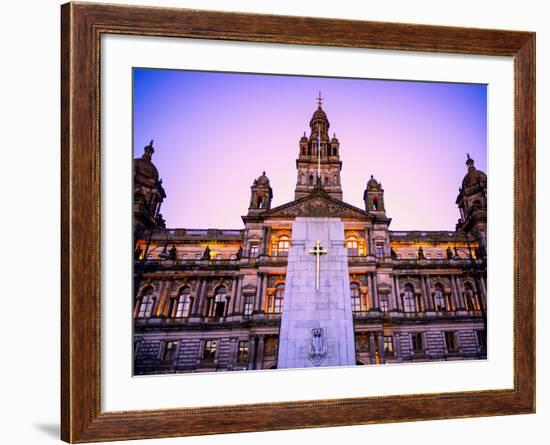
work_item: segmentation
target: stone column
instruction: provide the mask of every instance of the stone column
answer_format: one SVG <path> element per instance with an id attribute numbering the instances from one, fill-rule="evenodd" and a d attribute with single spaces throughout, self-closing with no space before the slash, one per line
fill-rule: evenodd
<path id="1" fill-rule="evenodd" d="M 376 348 L 374 334 L 375 333 L 371 332 L 369 334 L 369 352 L 370 356 L 371 364 L 375 364 L 376 362 Z"/>
<path id="2" fill-rule="evenodd" d="M 199 312 L 200 302 L 200 296 L 202 289 L 204 278 L 200 277 L 199 277 L 197 281 L 195 295 L 192 301 L 192 305 L 190 309 L 190 318 L 197 317 Z"/>
<path id="3" fill-rule="evenodd" d="M 248 351 L 248 369 L 250 370 L 254 369 L 254 365 L 255 345 L 255 338 L 252 334 L 249 338 Z"/>
<path id="4" fill-rule="evenodd" d="M 397 309 L 399 312 L 403 312 L 403 308 L 401 298 L 400 291 L 399 278 L 397 274 L 394 274 L 394 286 L 396 301 L 397 305 Z"/>
<path id="5" fill-rule="evenodd" d="M 435 311 L 434 310 L 434 304 L 431 292 L 431 289 L 429 277 L 426 275 L 423 276 L 424 280 L 424 284 L 426 291 L 427 310 L 431 312 Z"/>
<path id="6" fill-rule="evenodd" d="M 258 335 L 258 342 L 256 350 L 256 364 L 255 368 L 258 369 L 262 369 L 263 367 L 264 347 L 264 335 L 260 335 L 259 337 Z"/>
<path id="7" fill-rule="evenodd" d="M 377 277 L 376 272 L 372 272 L 373 290 L 373 295 L 374 309 L 379 312 L 380 308 L 379 299 L 377 285 Z"/>
<path id="8" fill-rule="evenodd" d="M 456 275 L 452 275 L 452 280 L 454 287 L 456 291 L 456 296 L 458 303 L 458 310 L 460 311 L 464 311 L 466 307 L 464 301 L 462 294 L 459 287 L 457 277 Z"/>
<path id="9" fill-rule="evenodd" d="M 378 334 L 378 349 L 379 353 L 380 361 L 381 364 L 385 363 L 385 356 L 384 341 L 384 337 L 383 332 L 382 332 Z"/>
<path id="10" fill-rule="evenodd" d="M 243 276 L 239 276 L 237 279 L 236 302 L 235 300 L 234 314 L 242 314 L 242 285 L 244 278 Z"/>
<path id="11" fill-rule="evenodd" d="M 261 301 L 262 285 L 262 275 L 259 271 L 257 274 L 257 278 L 256 295 L 254 303 L 254 312 L 259 312 L 260 310 Z"/>
<path id="12" fill-rule="evenodd" d="M 262 277 L 262 288 L 260 296 L 260 312 L 265 313 L 264 307 L 267 290 L 267 280 L 268 276 L 265 272 Z"/>
<path id="13" fill-rule="evenodd" d="M 237 300 L 240 278 L 239 276 L 235 276 L 233 279 L 233 283 L 232 290 L 233 288 L 231 306 L 230 314 L 232 317 L 235 313 L 237 306 Z"/>
<path id="14" fill-rule="evenodd" d="M 395 332 L 394 336 L 394 340 L 395 344 L 394 345 L 396 360 L 398 362 L 402 362 L 403 358 L 402 359 L 401 348 L 400 332 Z"/>
<path id="15" fill-rule="evenodd" d="M 391 288 L 391 292 L 390 294 L 391 296 L 389 300 L 390 310 L 392 312 L 394 312 L 398 310 L 397 303 L 397 299 L 398 299 L 397 295 L 397 291 L 395 285 L 395 275 L 391 274 L 391 284 L 392 284 Z"/>
<path id="16" fill-rule="evenodd" d="M 367 272 L 368 288 L 368 292 L 367 294 L 369 306 L 369 310 L 373 310 L 374 308 L 374 287 L 373 283 L 372 274 L 371 272 Z"/>
<path id="17" fill-rule="evenodd" d="M 451 297 L 453 308 L 454 311 L 458 311 L 460 307 L 460 302 L 456 285 L 454 275 L 451 275 L 450 277 Z"/>
<path id="18" fill-rule="evenodd" d="M 231 337 L 230 340 L 230 351 L 228 363 L 228 367 L 227 365 L 228 370 L 233 370 L 234 364 L 236 363 L 238 347 L 238 337 Z"/>
<path id="19" fill-rule="evenodd" d="M 198 315 L 202 317 L 207 316 L 205 313 L 207 306 L 207 297 L 208 281 L 205 277 L 203 280 L 203 284 L 201 288 L 200 296 L 200 300 L 199 311 Z"/>
<path id="20" fill-rule="evenodd" d="M 372 255 L 371 247 L 370 242 L 370 230 L 366 228 L 365 231 L 365 243 L 366 255 Z"/>

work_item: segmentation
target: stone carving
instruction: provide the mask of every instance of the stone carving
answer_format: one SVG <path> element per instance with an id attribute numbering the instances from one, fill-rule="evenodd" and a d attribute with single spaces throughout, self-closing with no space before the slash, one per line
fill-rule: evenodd
<path id="1" fill-rule="evenodd" d="M 326 357 L 327 353 L 326 340 L 325 332 L 324 328 L 316 327 L 311 330 L 311 343 L 310 352 L 308 356 L 310 360 L 315 366 L 319 366 L 323 362 Z"/>
<path id="2" fill-rule="evenodd" d="M 294 203 L 288 206 L 282 206 L 266 213 L 266 216 L 279 217 L 293 217 L 297 216 L 312 217 L 353 217 L 366 219 L 365 212 L 348 204 L 341 202 L 322 196 L 315 196 L 307 199 L 301 202 Z"/>

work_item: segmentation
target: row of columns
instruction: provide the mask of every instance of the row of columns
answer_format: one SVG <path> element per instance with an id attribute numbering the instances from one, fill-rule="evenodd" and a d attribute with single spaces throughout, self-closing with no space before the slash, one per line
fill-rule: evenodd
<path id="1" fill-rule="evenodd" d="M 432 293 L 431 281 L 429 275 L 420 275 L 420 311 L 435 311 L 435 302 Z M 467 307 L 464 296 L 458 283 L 458 276 L 454 274 L 450 276 L 451 288 L 450 300 L 454 310 L 463 310 Z M 398 274 L 392 274 L 392 298 L 390 302 L 390 310 L 396 310 L 400 312 L 404 310 L 401 296 L 399 278 Z M 482 309 L 486 309 L 486 285 L 484 279 L 480 278 L 481 295 L 478 295 L 479 304 L 482 305 Z M 376 286 L 373 291 L 376 292 Z"/>

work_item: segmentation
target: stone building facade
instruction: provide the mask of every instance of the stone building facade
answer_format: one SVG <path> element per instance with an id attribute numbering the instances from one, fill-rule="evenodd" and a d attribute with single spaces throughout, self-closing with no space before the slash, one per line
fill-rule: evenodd
<path id="1" fill-rule="evenodd" d="M 288 257 L 293 241 L 292 227 L 296 218 L 336 218 L 343 222 L 356 360 L 359 365 L 441 360 L 486 359 L 486 239 L 487 179 L 468 155 L 466 172 L 456 202 L 461 216 L 454 231 L 391 231 L 382 184 L 371 175 L 364 190 L 364 208 L 359 208 L 342 201 L 340 147 L 337 137 L 329 137 L 329 122 L 320 101 L 309 123 L 311 135 L 299 139 L 295 200 L 272 208 L 273 191 L 265 172 L 252 182 L 249 207 L 243 218 L 244 228 L 237 230 L 215 229 L 167 229 L 158 209 L 166 196 L 157 170 L 152 162 L 152 142 L 145 148 L 143 157 L 134 161 L 134 228 L 135 242 L 134 265 L 134 372 L 138 375 L 146 374 L 264 369 L 277 368 L 280 328 L 284 305 Z"/>

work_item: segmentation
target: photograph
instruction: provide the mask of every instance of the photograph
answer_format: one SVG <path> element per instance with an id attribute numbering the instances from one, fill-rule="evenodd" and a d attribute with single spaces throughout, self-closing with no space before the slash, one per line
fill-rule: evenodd
<path id="1" fill-rule="evenodd" d="M 245 73 L 178 70 L 136 66 L 132 69 L 133 187 L 133 247 L 127 251 L 133 258 L 133 372 L 135 376 L 167 374 L 350 366 L 409 365 L 413 363 L 487 359 L 487 205 L 487 84 Z"/>

